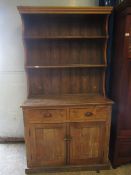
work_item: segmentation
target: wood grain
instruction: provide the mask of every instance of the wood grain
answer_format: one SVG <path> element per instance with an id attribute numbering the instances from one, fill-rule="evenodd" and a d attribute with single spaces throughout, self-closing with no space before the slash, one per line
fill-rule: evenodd
<path id="1" fill-rule="evenodd" d="M 107 65 L 106 59 L 106 55 L 108 34 L 107 30 L 108 26 L 108 15 L 112 12 L 112 7 L 30 7 L 17 7 L 20 13 L 22 18 L 24 29 L 23 34 L 23 38 L 26 50 L 26 61 L 25 67 L 28 79 L 28 98 L 22 106 L 24 116 L 25 136 L 27 155 L 27 165 L 29 169 L 26 170 L 27 173 L 33 172 L 46 171 L 80 170 L 91 169 L 99 170 L 100 169 L 109 167 L 108 160 L 108 149 L 110 126 L 111 106 L 113 103 L 110 99 L 106 98 L 105 91 L 105 73 Z"/>
<path id="2" fill-rule="evenodd" d="M 64 142 L 66 127 L 65 129 L 64 124 L 32 124 L 31 127 L 31 134 L 29 139 L 30 139 L 29 141 L 32 146 L 30 147 L 32 154 L 32 158 L 30 162 L 29 161 L 30 167 L 40 167 L 48 165 L 48 166 L 53 165 L 61 165 L 65 164 L 66 160 L 65 149 L 65 140 Z"/>
<path id="3" fill-rule="evenodd" d="M 81 94 L 75 94 L 73 95 L 60 95 L 62 96 L 57 95 L 51 96 L 53 95 L 45 96 L 39 96 L 31 99 L 27 99 L 23 105 L 22 104 L 22 108 L 33 108 L 38 107 L 46 108 L 50 106 L 56 106 L 54 107 L 63 106 L 67 106 L 82 105 L 109 105 L 113 104 L 113 101 L 110 100 L 105 97 L 101 96 Z"/>
<path id="4" fill-rule="evenodd" d="M 70 134 L 71 138 L 70 147 L 70 163 L 71 165 L 88 164 L 100 163 L 102 158 L 102 152 L 101 154 L 103 144 L 101 141 L 105 142 L 104 141 L 105 139 L 105 135 L 102 125 L 101 127 L 102 123 L 104 126 L 104 123 L 100 122 L 94 123 L 96 122 L 91 123 L 71 123 L 70 126 Z M 103 133 L 102 135 L 101 137 L 101 133 Z M 101 130 L 102 128 L 102 132 Z"/>
<path id="5" fill-rule="evenodd" d="M 106 15 L 72 15 L 74 14 L 66 15 L 58 15 L 52 14 L 54 15 L 24 15 L 22 19 L 25 27 L 23 37 L 26 39 L 37 39 L 41 40 L 44 39 L 49 40 L 56 39 L 60 40 L 67 39 L 90 39 L 88 40 L 95 39 L 102 39 L 109 38 L 105 29 L 107 25 L 106 24 Z M 79 19 L 79 24 L 78 22 Z"/>

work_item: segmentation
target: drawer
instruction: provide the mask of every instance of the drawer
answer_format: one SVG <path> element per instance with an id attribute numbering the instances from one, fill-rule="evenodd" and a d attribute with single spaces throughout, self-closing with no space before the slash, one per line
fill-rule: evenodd
<path id="1" fill-rule="evenodd" d="M 33 123 L 47 123 L 64 122 L 66 119 L 66 109 L 31 109 L 33 110 L 29 109 L 31 110 L 24 110 L 24 114 L 25 120 L 30 122 Z"/>
<path id="2" fill-rule="evenodd" d="M 71 108 L 70 111 L 70 121 L 87 121 L 97 119 L 108 119 L 108 117 L 110 117 L 111 108 L 108 106 L 87 106 L 89 107 L 81 108 Z"/>

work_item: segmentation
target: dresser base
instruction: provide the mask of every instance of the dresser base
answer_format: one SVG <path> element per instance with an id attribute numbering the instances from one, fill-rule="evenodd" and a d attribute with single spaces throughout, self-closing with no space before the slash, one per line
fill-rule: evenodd
<path id="1" fill-rule="evenodd" d="M 109 170 L 110 168 L 110 163 L 106 164 L 102 164 L 88 165 L 84 165 L 78 166 L 80 165 L 74 166 L 68 166 L 52 167 L 43 167 L 31 168 L 25 169 L 25 173 L 27 174 L 40 173 L 45 173 L 49 172 L 47 173 L 51 172 L 49 173 L 54 172 L 66 172 L 81 171 L 97 171 L 99 174 L 100 170 Z"/>

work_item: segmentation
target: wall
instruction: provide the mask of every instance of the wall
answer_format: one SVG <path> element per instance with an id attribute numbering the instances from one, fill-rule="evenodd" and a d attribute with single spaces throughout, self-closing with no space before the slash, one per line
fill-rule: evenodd
<path id="1" fill-rule="evenodd" d="M 24 5 L 53 6 L 91 6 L 98 5 L 98 0 L 36 0 L 0 0 L 0 137 L 23 137 L 23 124 L 22 111 L 20 106 L 26 98 L 27 94 L 26 78 L 24 70 L 24 50 L 22 40 L 22 36 L 21 19 L 16 7 L 19 5 Z"/>

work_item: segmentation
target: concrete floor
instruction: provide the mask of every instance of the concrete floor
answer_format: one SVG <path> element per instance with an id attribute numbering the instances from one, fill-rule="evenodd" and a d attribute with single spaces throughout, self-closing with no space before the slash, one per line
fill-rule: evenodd
<path id="1" fill-rule="evenodd" d="M 25 175 L 25 174 L 24 170 L 26 166 L 25 149 L 25 145 L 23 144 L 0 144 L 0 175 Z M 131 175 L 131 164 L 127 164 L 127 165 L 122 166 L 116 169 L 107 170 L 105 171 L 101 171 L 99 175 Z M 84 172 L 78 172 L 54 173 L 42 173 L 45 175 L 81 175 L 98 175 L 96 172 L 92 171 L 86 171 Z M 43 175 L 41 174 L 40 174 L 38 175 Z"/>

